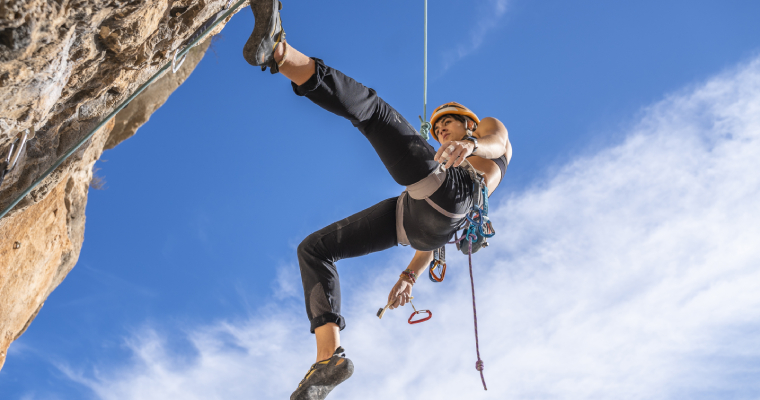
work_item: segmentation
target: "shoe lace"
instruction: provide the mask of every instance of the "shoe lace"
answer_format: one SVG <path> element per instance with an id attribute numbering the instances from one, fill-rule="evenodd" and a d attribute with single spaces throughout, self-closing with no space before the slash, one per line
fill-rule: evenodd
<path id="1" fill-rule="evenodd" d="M 299 384 L 299 388 L 304 383 L 316 368 L 318 363 L 314 363 L 307 372 L 303 379 L 302 380 Z"/>
<path id="2" fill-rule="evenodd" d="M 299 384 L 299 387 L 310 377 L 314 370 L 316 370 L 317 366 L 329 363 L 332 359 L 332 357 L 325 360 L 314 363 L 307 372 L 303 379 Z M 345 359 L 345 351 L 342 347 L 338 347 L 332 356 L 338 356 Z"/>

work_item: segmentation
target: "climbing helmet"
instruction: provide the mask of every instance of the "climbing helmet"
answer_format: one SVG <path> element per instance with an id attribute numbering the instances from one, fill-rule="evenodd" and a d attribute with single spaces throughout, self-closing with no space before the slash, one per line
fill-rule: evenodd
<path id="1" fill-rule="evenodd" d="M 456 102 L 448 102 L 436 108 L 433 112 L 430 119 L 431 133 L 436 141 L 438 141 L 438 139 L 434 129 L 437 121 L 445 115 L 454 114 L 465 116 L 473 120 L 477 125 L 481 122 L 475 113 L 474 113 L 466 107 Z"/>

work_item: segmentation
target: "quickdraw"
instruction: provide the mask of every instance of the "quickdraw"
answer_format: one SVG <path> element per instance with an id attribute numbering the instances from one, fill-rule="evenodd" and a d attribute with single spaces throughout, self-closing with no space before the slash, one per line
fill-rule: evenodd
<path id="1" fill-rule="evenodd" d="M 416 310 L 416 309 L 410 299 L 409 303 L 411 304 L 414 310 L 414 311 L 409 318 L 408 321 L 409 324 L 415 324 L 423 322 L 428 320 L 432 318 L 432 312 L 429 310 Z M 427 315 L 428 316 L 418 320 L 413 320 L 413 318 L 417 315 L 422 314 L 426 312 Z"/>
<path id="2" fill-rule="evenodd" d="M 430 280 L 434 282 L 441 282 L 444 280 L 446 271 L 445 250 L 445 246 L 440 248 L 433 251 L 434 258 L 431 262 L 428 269 L 429 275 Z M 439 272 L 436 275 L 436 270 Z"/>
<path id="3" fill-rule="evenodd" d="M 1 186 L 6 175 L 12 171 L 17 164 L 20 156 L 24 149 L 27 142 L 28 141 L 34 138 L 34 129 L 32 128 L 31 136 L 29 129 L 24 130 L 11 144 L 5 157 L 0 160 L 0 186 Z"/>
<path id="4" fill-rule="evenodd" d="M 411 296 L 408 302 L 413 306 L 414 312 L 410 316 L 408 320 L 408 324 L 415 324 L 423 322 L 432 319 L 432 312 L 429 310 L 416 310 L 416 309 L 411 300 L 415 297 Z M 393 302 L 389 302 L 384 308 L 380 308 L 377 313 L 378 318 L 381 319 L 386 311 L 390 306 Z M 421 319 L 413 320 L 415 316 L 421 314 L 427 314 L 427 316 Z"/>
<path id="5" fill-rule="evenodd" d="M 463 237 L 472 237 L 471 246 L 465 247 L 460 240 L 455 241 L 457 248 L 465 254 L 477 253 L 481 248 L 489 246 L 487 240 L 495 235 L 495 231 L 491 222 L 488 216 L 488 204 L 487 187 L 482 183 L 480 194 L 482 201 L 482 208 L 475 203 L 466 217 L 469 224 L 463 233 Z"/>

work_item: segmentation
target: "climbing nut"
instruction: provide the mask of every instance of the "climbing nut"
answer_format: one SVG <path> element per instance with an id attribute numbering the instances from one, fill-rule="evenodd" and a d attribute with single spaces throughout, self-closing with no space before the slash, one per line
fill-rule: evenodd
<path id="1" fill-rule="evenodd" d="M 15 249 L 19 249 L 21 247 L 21 243 L 17 241 L 14 244 L 13 248 Z"/>

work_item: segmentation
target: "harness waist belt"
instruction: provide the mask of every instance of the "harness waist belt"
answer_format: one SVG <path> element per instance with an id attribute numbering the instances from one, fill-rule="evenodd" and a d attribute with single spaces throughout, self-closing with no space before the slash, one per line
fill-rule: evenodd
<path id="1" fill-rule="evenodd" d="M 416 200 L 425 200 L 430 206 L 443 215 L 453 219 L 460 219 L 466 217 L 467 214 L 457 214 L 448 212 L 428 198 L 438 190 L 445 180 L 447 175 L 447 170 L 443 168 L 443 163 L 427 176 L 421 180 L 417 182 L 407 186 L 405 191 L 398 198 L 396 208 L 396 230 L 398 243 L 405 246 L 410 244 L 403 224 L 404 202 L 407 195 Z M 480 184 L 482 172 L 475 170 L 470 163 L 465 160 L 461 165 L 469 174 L 476 186 L 473 195 L 473 201 L 476 201 L 476 197 L 480 192 Z"/>

